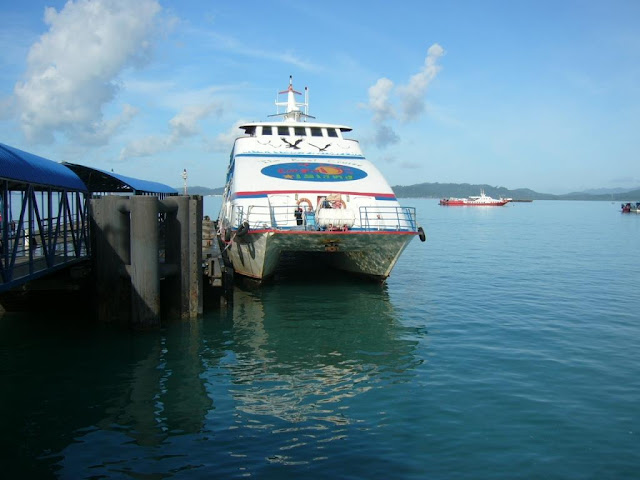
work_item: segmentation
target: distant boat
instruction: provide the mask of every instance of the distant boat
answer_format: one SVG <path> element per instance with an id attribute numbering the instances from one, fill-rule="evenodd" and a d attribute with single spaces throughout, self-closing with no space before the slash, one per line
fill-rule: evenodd
<path id="1" fill-rule="evenodd" d="M 630 203 L 626 203 L 626 204 L 622 203 L 621 206 L 621 212 L 624 213 L 640 213 L 640 202 L 636 202 L 635 206 Z"/>
<path id="2" fill-rule="evenodd" d="M 481 190 L 481 194 L 478 196 L 471 196 L 464 198 L 454 198 L 456 197 L 442 198 L 438 204 L 445 206 L 502 206 L 508 203 L 513 199 L 509 198 L 503 198 L 495 199 L 489 196 L 485 195 L 484 190 Z"/>

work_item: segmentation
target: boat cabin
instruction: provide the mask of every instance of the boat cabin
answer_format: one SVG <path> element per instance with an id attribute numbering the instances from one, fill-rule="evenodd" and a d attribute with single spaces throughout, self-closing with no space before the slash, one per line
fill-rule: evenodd
<path id="1" fill-rule="evenodd" d="M 317 125 L 289 125 L 282 123 L 273 124 L 259 123 L 250 123 L 239 127 L 244 130 L 245 134 L 252 137 L 269 136 L 312 137 L 324 137 L 330 139 L 343 139 L 343 132 L 348 132 L 352 130 L 351 128 L 342 126 L 326 125 L 319 124 Z"/>

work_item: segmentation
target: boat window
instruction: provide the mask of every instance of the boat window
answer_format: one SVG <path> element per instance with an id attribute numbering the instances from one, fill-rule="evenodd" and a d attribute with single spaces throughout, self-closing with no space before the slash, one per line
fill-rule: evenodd
<path id="1" fill-rule="evenodd" d="M 332 128 L 328 128 L 327 131 L 329 137 L 338 137 L 338 134 L 336 130 Z"/>
<path id="2" fill-rule="evenodd" d="M 297 136 L 306 136 L 306 132 L 305 127 L 295 127 L 294 129 L 296 137 Z"/>
<path id="3" fill-rule="evenodd" d="M 255 135 L 255 127 L 245 127 L 245 134 L 247 134 L 253 136 Z"/>
<path id="4" fill-rule="evenodd" d="M 283 126 L 278 126 L 278 135 L 289 135 L 289 127 Z"/>
<path id="5" fill-rule="evenodd" d="M 311 135 L 315 137 L 319 137 L 323 136 L 322 133 L 322 129 L 318 127 L 311 127 Z"/>
<path id="6" fill-rule="evenodd" d="M 263 126 L 262 129 L 262 135 L 272 135 L 272 127 L 270 126 Z"/>

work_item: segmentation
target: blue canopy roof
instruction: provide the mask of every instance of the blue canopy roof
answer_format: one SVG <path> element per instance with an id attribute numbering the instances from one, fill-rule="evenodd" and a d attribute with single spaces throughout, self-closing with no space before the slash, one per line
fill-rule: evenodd
<path id="1" fill-rule="evenodd" d="M 142 192 L 166 194 L 176 194 L 179 192 L 174 188 L 161 183 L 133 178 L 111 172 L 111 173 L 106 172 L 110 175 L 131 186 L 132 189 Z"/>
<path id="2" fill-rule="evenodd" d="M 72 171 L 61 164 L 27 152 L 0 143 L 0 178 L 26 183 L 43 185 L 84 192 L 88 191 L 87 187 L 79 177 Z"/>
<path id="3" fill-rule="evenodd" d="M 160 194 L 175 195 L 179 193 L 175 188 L 156 182 L 138 179 L 82 165 L 66 163 L 63 164 L 77 174 L 87 186 L 91 192 L 132 192 L 135 194 Z"/>
<path id="4" fill-rule="evenodd" d="M 178 193 L 176 189 L 160 183 L 138 179 L 81 165 L 66 163 L 58 163 L 4 144 L 0 143 L 0 179 L 6 179 L 12 181 L 86 192 L 131 192 L 135 194 L 159 194 L 174 195 Z"/>

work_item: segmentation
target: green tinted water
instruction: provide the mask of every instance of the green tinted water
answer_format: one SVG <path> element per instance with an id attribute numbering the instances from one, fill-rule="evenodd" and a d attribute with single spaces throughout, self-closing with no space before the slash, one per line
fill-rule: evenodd
<path id="1" fill-rule="evenodd" d="M 640 466 L 637 435 L 640 430 L 639 288 L 640 256 L 636 247 L 640 216 L 620 216 L 619 206 L 601 202 L 537 202 L 487 210 L 438 207 L 435 200 L 413 200 L 428 236 L 427 243 L 412 242 L 385 286 L 359 283 L 323 270 L 309 276 L 286 270 L 275 283 L 256 290 L 237 289 L 231 310 L 209 312 L 197 322 L 168 324 L 159 332 L 138 334 L 101 327 L 79 316 L 8 315 L 0 319 L 2 441 L 3 469 L 10 477 L 109 478 L 552 478 L 633 478 Z"/>

